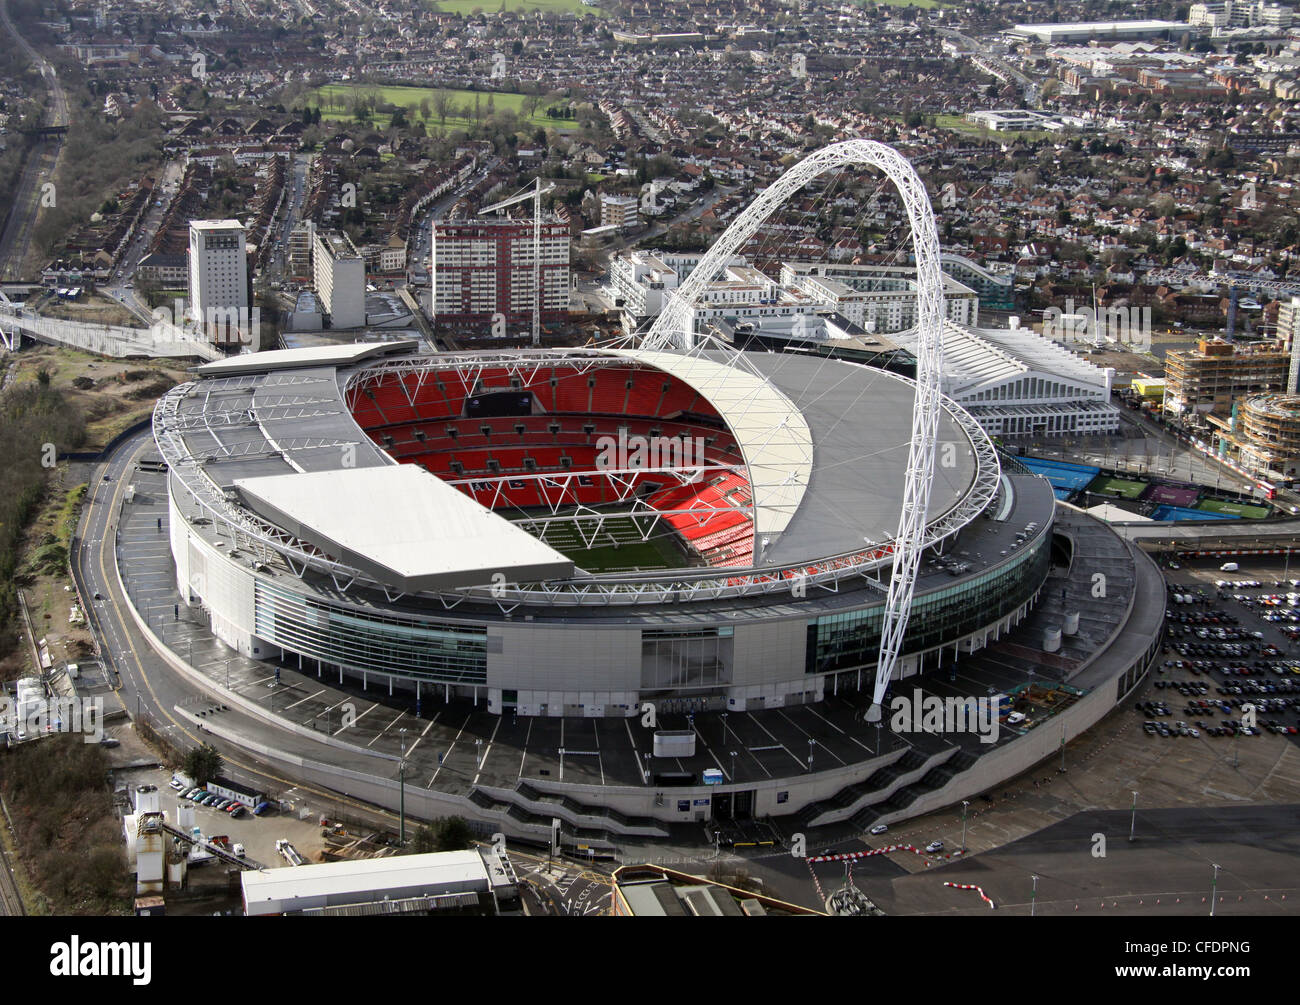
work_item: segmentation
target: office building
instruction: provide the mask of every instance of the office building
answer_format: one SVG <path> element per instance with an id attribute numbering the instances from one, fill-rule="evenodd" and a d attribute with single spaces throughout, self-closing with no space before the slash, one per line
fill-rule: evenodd
<path id="1" fill-rule="evenodd" d="M 313 255 L 313 271 L 316 293 L 330 327 L 337 329 L 347 329 L 365 327 L 365 313 L 366 273 L 364 259 L 347 236 L 340 232 L 318 232 L 315 237 Z"/>
<path id="2" fill-rule="evenodd" d="M 189 269 L 190 318 L 204 327 L 208 337 L 215 345 L 226 347 L 251 344 L 255 339 L 250 313 L 250 290 L 245 229 L 237 220 L 192 220 L 190 226 Z"/>

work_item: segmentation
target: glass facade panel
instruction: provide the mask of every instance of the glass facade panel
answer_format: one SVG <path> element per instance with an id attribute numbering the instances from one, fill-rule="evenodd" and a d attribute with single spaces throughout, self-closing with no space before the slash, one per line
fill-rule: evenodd
<path id="1" fill-rule="evenodd" d="M 440 624 L 336 608 L 260 581 L 256 582 L 256 631 L 258 636 L 273 644 L 314 659 L 352 669 L 386 673 L 448 684 L 486 684 L 486 629 Z"/>
<path id="2" fill-rule="evenodd" d="M 1038 543 L 1024 552 L 1012 563 L 956 585 L 920 596 L 914 602 L 903 646 L 904 655 L 930 649 L 978 630 L 1025 603 L 1045 580 L 1050 564 L 1050 535 L 1044 535 Z M 884 603 L 869 609 L 820 617 L 808 624 L 805 672 L 810 674 L 849 670 L 876 664 L 883 627 Z"/>
<path id="3" fill-rule="evenodd" d="M 731 682 L 734 650 L 734 628 L 729 626 L 685 631 L 647 630 L 642 632 L 641 688 L 646 690 L 727 684 Z"/>

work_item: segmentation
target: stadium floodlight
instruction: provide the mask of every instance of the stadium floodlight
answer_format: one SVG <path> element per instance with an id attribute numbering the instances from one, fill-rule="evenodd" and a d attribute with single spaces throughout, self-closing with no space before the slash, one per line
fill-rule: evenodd
<path id="1" fill-rule="evenodd" d="M 910 612 L 923 545 L 933 479 L 938 422 L 941 409 L 942 335 L 944 320 L 943 285 L 938 234 L 930 199 L 924 184 L 908 160 L 890 146 L 856 138 L 821 148 L 791 168 L 750 204 L 712 246 L 673 295 L 642 341 L 642 349 L 691 349 L 695 342 L 691 313 L 697 300 L 726 264 L 779 207 L 811 181 L 826 172 L 850 166 L 873 167 L 884 173 L 899 191 L 909 222 L 917 273 L 917 371 L 912 428 L 901 509 L 871 705 L 867 715 L 868 722 L 878 720 L 884 692 L 899 658 Z"/>

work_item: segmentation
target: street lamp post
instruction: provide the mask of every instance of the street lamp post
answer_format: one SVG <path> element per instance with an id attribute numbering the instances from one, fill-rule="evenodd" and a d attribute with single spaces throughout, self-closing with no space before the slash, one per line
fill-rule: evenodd
<path id="1" fill-rule="evenodd" d="M 734 750 L 730 752 L 731 774 L 731 781 L 736 781 L 736 762 L 737 752 Z"/>
<path id="2" fill-rule="evenodd" d="M 1210 916 L 1214 918 L 1217 899 L 1217 874 L 1220 868 L 1219 864 L 1212 864 L 1214 872 L 1213 877 L 1212 886 L 1211 909 Z"/>
<path id="3" fill-rule="evenodd" d="M 1137 790 L 1133 790 L 1132 793 L 1133 796 L 1131 816 L 1131 823 L 1129 839 L 1130 843 L 1134 840 L 1136 813 L 1136 805 L 1138 794 L 1139 794 Z"/>
<path id="4" fill-rule="evenodd" d="M 811 774 L 813 769 L 815 740 L 809 739 L 808 743 L 809 747 L 808 762 L 808 769 Z"/>
<path id="5" fill-rule="evenodd" d="M 1031 896 L 1031 917 L 1036 916 L 1036 888 L 1038 877 L 1036 874 L 1031 876 L 1033 883 L 1033 888 Z"/>
<path id="6" fill-rule="evenodd" d="M 962 834 L 961 849 L 964 854 L 967 850 L 966 838 L 967 828 L 967 810 L 970 802 L 966 800 L 962 800 Z"/>

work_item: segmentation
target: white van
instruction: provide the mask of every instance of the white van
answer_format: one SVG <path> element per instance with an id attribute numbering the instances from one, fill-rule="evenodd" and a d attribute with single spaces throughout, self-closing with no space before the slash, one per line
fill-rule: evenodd
<path id="1" fill-rule="evenodd" d="M 1235 562 L 1229 562 L 1222 564 L 1219 571 L 1224 572 L 1235 572 L 1239 571 L 1239 564 Z"/>

